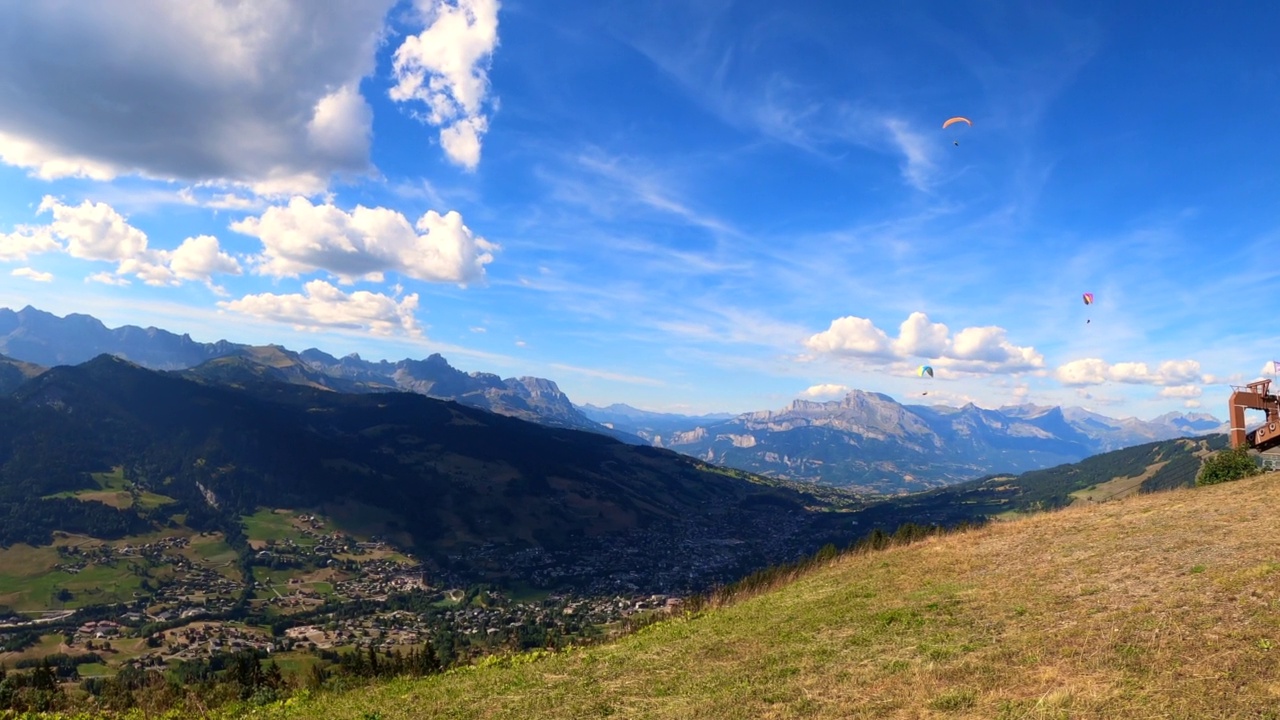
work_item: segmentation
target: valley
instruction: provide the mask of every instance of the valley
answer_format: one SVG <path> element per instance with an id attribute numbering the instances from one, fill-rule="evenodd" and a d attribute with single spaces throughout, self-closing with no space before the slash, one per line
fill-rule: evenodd
<path id="1" fill-rule="evenodd" d="M 886 395 L 853 391 L 835 403 L 797 402 L 785 410 L 733 416 L 650 416 L 626 407 L 594 408 L 606 433 L 566 426 L 572 423 L 476 406 L 478 396 L 432 397 L 431 393 L 476 381 L 436 357 L 392 371 L 399 385 L 380 384 L 385 373 L 353 357 L 332 362 L 311 351 L 298 355 L 278 347 L 240 347 L 191 368 L 154 371 L 109 353 L 52 369 L 9 359 L 0 363 L 14 383 L 0 399 L 0 513 L 12 519 L 0 529 L 0 665 L 27 670 L 45 662 L 63 687 L 103 692 L 149 669 L 208 679 L 227 675 L 229 664 L 273 668 L 282 683 L 318 682 L 329 673 L 375 677 L 377 664 L 424 673 L 472 665 L 499 654 L 599 644 L 694 608 L 726 586 L 819 553 L 949 528 L 1013 520 L 1074 505 L 1098 505 L 1192 484 L 1203 459 L 1226 445 L 1207 420 L 1179 417 L 1150 432 L 1192 435 L 1087 455 L 1119 436 L 1085 433 L 1059 408 L 949 408 L 900 405 Z M 526 379 L 516 384 L 555 399 L 554 384 Z M 436 381 L 406 389 L 407 372 Z"/>

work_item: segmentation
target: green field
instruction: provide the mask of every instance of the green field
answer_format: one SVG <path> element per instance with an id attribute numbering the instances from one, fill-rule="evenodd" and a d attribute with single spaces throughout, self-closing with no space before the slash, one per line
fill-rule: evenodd
<path id="1" fill-rule="evenodd" d="M 93 604 L 130 601 L 134 591 L 139 589 L 141 578 L 131 572 L 132 560 L 118 560 L 113 567 L 105 565 L 89 565 L 79 572 L 54 571 L 55 565 L 62 561 L 53 546 L 34 548 L 21 543 L 0 551 L 0 603 L 18 610 L 71 609 Z M 71 593 L 71 600 L 58 601 L 54 596 L 62 588 Z"/>
<path id="2" fill-rule="evenodd" d="M 279 509 L 261 508 L 252 515 L 244 516 L 242 520 L 247 538 L 256 547 L 267 541 L 278 542 L 291 539 L 298 546 L 309 548 L 316 544 L 316 540 L 304 536 L 300 528 L 294 525 L 294 518 L 300 513 L 290 509 Z"/>
<path id="3" fill-rule="evenodd" d="M 122 468 L 117 467 L 108 473 L 94 473 L 90 476 L 96 481 L 99 487 L 58 493 L 46 497 L 53 498 L 73 498 L 87 502 L 94 501 L 118 508 L 125 509 L 132 507 L 145 510 L 176 502 L 173 498 L 152 492 L 135 489 L 134 484 L 124 478 Z"/>

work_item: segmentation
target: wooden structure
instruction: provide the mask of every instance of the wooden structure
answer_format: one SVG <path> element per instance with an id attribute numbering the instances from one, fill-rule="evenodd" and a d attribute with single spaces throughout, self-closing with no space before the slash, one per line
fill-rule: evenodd
<path id="1" fill-rule="evenodd" d="M 1230 398 L 1230 443 L 1232 448 L 1247 447 L 1262 452 L 1275 447 L 1280 447 L 1280 397 L 1270 392 L 1271 380 L 1259 380 L 1243 386 L 1232 386 L 1233 392 Z M 1266 417 L 1265 422 L 1251 433 L 1246 430 L 1245 413 L 1249 409 L 1264 411 Z"/>

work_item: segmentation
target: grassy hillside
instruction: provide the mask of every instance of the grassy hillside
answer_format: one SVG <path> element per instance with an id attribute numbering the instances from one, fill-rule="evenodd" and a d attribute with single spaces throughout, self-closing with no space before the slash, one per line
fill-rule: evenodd
<path id="1" fill-rule="evenodd" d="M 1117 502 L 1085 504 L 890 550 L 842 557 L 786 587 L 719 609 L 659 624 L 612 644 L 536 659 L 455 672 L 419 681 L 398 681 L 342 694 L 317 694 L 258 711 L 263 718 L 522 718 L 605 717 L 646 718 L 1245 718 L 1275 717 L 1280 707 L 1280 614 L 1280 555 L 1276 546 L 1280 475 L 1271 474 L 1237 483 L 1132 496 Z"/>
<path id="2" fill-rule="evenodd" d="M 1008 519 L 1036 511 L 1057 509 L 1075 503 L 1091 503 L 1117 500 L 1136 493 L 1147 493 L 1192 486 L 1204 458 L 1211 452 L 1226 448 L 1226 435 L 1211 435 L 1200 438 L 1187 438 L 1154 442 L 1092 456 L 1080 462 L 1026 472 L 1016 476 L 995 475 L 915 494 L 886 499 L 851 514 L 849 518 L 865 531 L 876 529 L 889 532 L 907 522 L 950 526 L 963 521 L 975 521 L 990 517 Z"/>

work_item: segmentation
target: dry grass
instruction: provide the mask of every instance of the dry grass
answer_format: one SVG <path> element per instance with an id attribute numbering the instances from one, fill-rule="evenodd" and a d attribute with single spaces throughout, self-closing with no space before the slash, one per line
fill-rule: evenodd
<path id="1" fill-rule="evenodd" d="M 1169 462 L 1167 460 L 1150 464 L 1143 473 L 1133 477 L 1118 477 L 1106 482 L 1098 484 L 1090 488 L 1079 490 L 1070 494 L 1073 503 L 1102 502 L 1122 499 L 1131 495 L 1137 494 L 1142 483 L 1153 476 Z"/>

